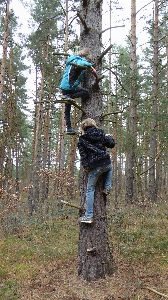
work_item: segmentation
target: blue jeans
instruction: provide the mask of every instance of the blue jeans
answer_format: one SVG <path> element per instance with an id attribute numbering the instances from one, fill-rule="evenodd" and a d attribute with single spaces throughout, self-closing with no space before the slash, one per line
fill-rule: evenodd
<path id="1" fill-rule="evenodd" d="M 94 169 L 91 169 L 88 175 L 88 180 L 86 194 L 86 209 L 85 216 L 89 217 L 93 217 L 93 212 L 94 196 L 96 184 L 98 179 L 101 174 L 105 174 L 104 175 L 103 179 L 104 183 L 103 189 L 110 189 L 112 188 L 111 184 L 112 178 L 112 164 L 108 164 L 110 165 L 105 165 L 98 167 Z"/>

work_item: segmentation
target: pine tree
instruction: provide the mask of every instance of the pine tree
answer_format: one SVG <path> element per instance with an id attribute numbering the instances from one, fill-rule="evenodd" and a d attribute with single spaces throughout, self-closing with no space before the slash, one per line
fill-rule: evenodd
<path id="1" fill-rule="evenodd" d="M 53 0 L 49 2 L 45 1 L 46 0 L 41 1 L 40 0 L 35 2 L 33 7 L 31 8 L 31 12 L 34 22 L 39 28 L 29 36 L 29 52 L 36 67 L 36 90 L 34 128 L 34 141 L 33 145 L 31 179 L 32 187 L 29 191 L 28 201 L 30 213 L 31 215 L 35 211 L 37 212 L 44 202 L 47 197 L 49 181 L 49 179 L 46 175 L 42 185 L 40 185 L 39 177 L 41 170 L 49 169 L 50 157 L 50 141 L 49 137 L 50 133 L 50 112 L 51 107 L 50 103 L 53 96 L 52 95 L 56 93 L 55 85 L 58 85 L 58 81 L 55 81 L 55 77 L 53 75 L 55 72 L 55 63 L 58 58 L 53 58 L 53 53 L 55 49 L 54 43 L 55 38 L 57 35 L 57 21 L 60 14 L 58 7 L 58 0 Z"/>
<path id="2" fill-rule="evenodd" d="M 2 66 L 3 72 L 1 73 L 2 77 L 3 86 L 2 93 L 1 119 L 0 150 L 0 171 L 4 176 L 5 180 L 3 184 L 4 187 L 8 188 L 8 180 L 16 178 L 16 188 L 18 191 L 18 183 L 22 173 L 21 171 L 23 159 L 21 159 L 21 154 L 23 154 L 24 149 L 23 142 L 27 137 L 28 129 L 28 125 L 26 121 L 25 113 L 26 97 L 26 91 L 25 87 L 26 79 L 22 74 L 26 67 L 23 62 L 24 57 L 22 53 L 22 46 L 15 42 L 14 38 L 17 30 L 18 25 L 13 11 L 9 11 L 8 29 L 7 30 L 8 34 L 6 42 L 6 50 L 5 65 L 4 62 L 4 54 L 2 60 Z M 6 30 L 6 19 L 5 17 L 4 28 L 2 25 L 1 30 L 4 29 L 4 33 Z"/>
<path id="3" fill-rule="evenodd" d="M 78 274 L 89 281 L 105 277 L 106 274 L 112 274 L 114 271 L 114 263 L 108 240 L 107 220 L 106 211 L 106 202 L 102 194 L 103 182 L 103 178 L 101 177 L 96 186 L 94 205 L 94 223 L 90 226 L 83 224 L 80 225 L 79 247 L 79 265 Z M 101 39 L 100 37 L 102 21 L 102 1 L 96 1 L 92 0 L 90 1 L 80 1 L 80 9 L 77 14 L 81 23 L 80 44 L 81 48 L 88 48 L 92 54 L 92 58 L 93 64 L 96 69 L 98 74 L 101 75 L 102 65 L 102 59 L 106 52 L 105 48 L 103 53 L 101 53 Z M 90 93 L 90 97 L 86 100 L 88 101 L 81 103 L 86 112 L 86 117 L 90 117 L 94 119 L 100 127 L 104 124 L 100 119 L 102 112 L 102 98 L 100 84 L 95 83 L 92 75 L 87 73 L 84 83 L 84 87 L 88 89 Z M 81 167 L 80 176 L 81 205 L 84 205 L 85 200 L 87 176 Z"/>
<path id="4" fill-rule="evenodd" d="M 131 3 L 131 26 L 130 49 L 130 97 L 129 116 L 127 120 L 128 124 L 128 134 L 129 146 L 127 154 L 126 163 L 126 201 L 132 203 L 136 201 L 137 200 L 136 187 L 136 156 L 137 134 L 137 89 L 136 85 L 137 77 L 137 68 L 136 45 L 136 0 L 132 0 Z"/>

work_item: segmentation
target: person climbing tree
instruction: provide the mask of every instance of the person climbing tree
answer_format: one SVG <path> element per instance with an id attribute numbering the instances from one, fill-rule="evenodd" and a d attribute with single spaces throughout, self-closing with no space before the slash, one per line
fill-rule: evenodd
<path id="1" fill-rule="evenodd" d="M 94 196 L 96 183 L 100 175 L 103 174 L 104 183 L 104 188 L 101 192 L 105 195 L 108 195 L 110 193 L 112 180 L 112 165 L 109 154 L 106 150 L 106 148 L 114 148 L 115 142 L 113 138 L 109 134 L 105 135 L 104 131 L 98 128 L 95 121 L 90 118 L 86 118 L 81 124 L 82 134 L 79 138 L 78 145 L 79 153 L 81 157 L 81 162 L 84 169 L 88 174 L 88 179 L 86 193 L 86 210 L 85 215 L 79 218 L 80 222 L 85 223 L 93 223 L 93 212 Z"/>
<path id="2" fill-rule="evenodd" d="M 82 87 L 79 87 L 79 85 L 82 81 L 84 74 L 87 68 L 88 69 L 93 73 L 95 77 L 97 76 L 96 71 L 92 66 L 90 54 L 88 49 L 86 48 L 77 53 L 79 54 L 77 55 L 73 55 L 69 56 L 66 62 L 66 68 L 61 81 L 60 88 L 64 97 L 65 98 L 70 99 L 81 98 L 85 101 L 89 98 L 89 94 L 88 90 Z M 66 103 L 65 106 L 65 116 L 67 131 L 67 133 L 72 133 L 72 134 L 76 132 L 71 126 L 71 121 L 70 117 L 71 105 Z"/>

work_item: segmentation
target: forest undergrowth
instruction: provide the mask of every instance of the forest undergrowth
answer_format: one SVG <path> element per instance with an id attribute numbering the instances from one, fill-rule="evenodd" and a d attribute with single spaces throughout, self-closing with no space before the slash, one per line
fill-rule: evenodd
<path id="1" fill-rule="evenodd" d="M 120 299 L 153 300 L 168 298 L 168 203 L 166 199 L 155 203 L 151 203 L 131 205 L 124 205 L 122 201 L 116 205 L 112 200 L 113 194 L 107 204 L 108 227 L 109 233 L 109 242 L 116 265 L 116 270 L 113 276 L 93 282 L 87 282 L 78 276 L 78 236 L 79 232 L 78 215 L 77 209 L 71 207 L 65 206 L 58 212 L 55 206 L 55 211 L 50 212 L 45 219 L 36 215 L 36 216 L 29 217 L 26 208 L 26 202 L 20 203 L 20 210 L 14 208 L 8 211 L 8 218 L 1 214 L 0 267 L 0 300 L 47 299 L 72 300 L 116 300 Z"/>

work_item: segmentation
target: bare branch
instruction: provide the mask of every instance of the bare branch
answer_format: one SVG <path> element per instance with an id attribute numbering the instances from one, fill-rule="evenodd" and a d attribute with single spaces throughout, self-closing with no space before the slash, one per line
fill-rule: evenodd
<path id="1" fill-rule="evenodd" d="M 98 58 L 98 61 L 101 61 L 102 59 L 113 46 L 112 44 L 102 52 Z"/>
<path id="2" fill-rule="evenodd" d="M 157 160 L 159 159 L 160 155 L 162 152 L 164 148 L 164 145 L 159 152 L 159 153 L 156 154 L 155 158 L 155 162 L 145 170 L 139 174 L 141 176 L 145 173 L 149 171 L 156 163 Z"/>
<path id="3" fill-rule="evenodd" d="M 123 108 L 123 110 L 112 112 L 107 113 L 103 114 L 100 116 L 100 120 L 105 119 L 103 118 L 109 115 L 113 115 L 111 114 L 115 115 L 116 114 L 123 113 L 124 111 L 128 106 L 127 106 Z"/>
<path id="4" fill-rule="evenodd" d="M 154 289 L 147 286 L 143 287 L 155 293 L 156 294 L 157 294 L 165 298 L 168 298 L 168 295 L 164 294 L 159 292 Z"/>
<path id="5" fill-rule="evenodd" d="M 125 92 L 128 92 L 122 84 L 116 73 L 117 72 L 112 71 L 110 68 L 106 67 L 107 70 L 111 71 L 112 74 L 115 75 L 118 82 Z"/>
<path id="6" fill-rule="evenodd" d="M 122 26 L 118 26 L 110 27 L 105 29 L 99 34 L 100 36 L 105 32 L 108 30 L 112 29 L 112 28 L 125 27 L 125 25 L 120 25 Z"/>
<path id="7" fill-rule="evenodd" d="M 85 208 L 83 207 L 78 206 L 72 203 L 62 200 L 60 201 L 62 205 L 63 204 L 64 204 L 71 207 L 75 208 L 79 210 L 79 213 L 84 213 L 85 212 Z"/>
<path id="8" fill-rule="evenodd" d="M 67 56 L 69 56 L 69 54 L 68 53 L 54 52 L 53 55 Z"/>
<path id="9" fill-rule="evenodd" d="M 63 200 L 59 201 L 63 204 L 67 205 L 68 206 L 73 207 L 77 209 L 81 209 L 81 207 L 76 205 Z"/>
<path id="10" fill-rule="evenodd" d="M 86 33 L 90 32 L 89 31 L 89 29 L 86 23 L 86 22 L 79 12 L 77 12 L 77 15 L 84 27 Z"/>
<path id="11" fill-rule="evenodd" d="M 73 100 L 67 99 L 69 100 L 63 99 L 59 100 L 55 100 L 55 103 L 59 103 L 72 104 L 73 105 L 80 110 L 85 114 L 86 114 L 86 111 Z"/>
<path id="12" fill-rule="evenodd" d="M 138 10 L 136 13 L 137 14 L 144 8 L 153 2 L 153 0 L 151 1 Z"/>
<path id="13" fill-rule="evenodd" d="M 98 76 L 94 76 L 96 77 L 95 83 L 93 85 L 93 89 L 97 89 L 98 87 L 99 82 L 104 78 L 104 75 L 103 75 L 99 77 Z M 96 73 L 96 75 L 97 75 L 97 74 Z"/>
<path id="14" fill-rule="evenodd" d="M 35 104 L 50 103 L 61 103 L 70 104 L 74 106 L 80 110 L 85 114 L 86 114 L 86 111 L 79 105 L 73 100 L 67 99 L 63 99 L 57 100 L 58 99 L 51 101 L 34 101 Z"/>
<path id="15" fill-rule="evenodd" d="M 65 16 L 66 14 L 66 12 L 63 6 L 62 5 L 61 1 L 59 1 L 59 3 L 64 13 Z"/>
<path id="16" fill-rule="evenodd" d="M 97 0 L 96 3 L 95 2 L 97 9 L 99 7 L 103 0 Z"/>
<path id="17" fill-rule="evenodd" d="M 74 16 L 70 22 L 69 25 L 70 26 L 77 17 L 78 16 Z"/>

